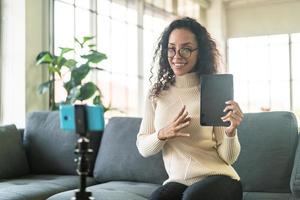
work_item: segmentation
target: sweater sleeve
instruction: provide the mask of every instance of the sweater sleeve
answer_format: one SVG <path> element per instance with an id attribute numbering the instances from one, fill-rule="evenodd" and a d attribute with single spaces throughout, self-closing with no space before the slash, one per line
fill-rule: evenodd
<path id="1" fill-rule="evenodd" d="M 227 127 L 214 127 L 213 130 L 217 145 L 216 147 L 219 155 L 225 162 L 231 165 L 232 164 L 236 161 L 239 155 L 241 147 L 238 139 L 237 132 L 236 133 L 234 137 L 228 137 L 225 133 L 225 128 Z"/>
<path id="2" fill-rule="evenodd" d="M 155 154 L 159 152 L 163 147 L 166 141 L 160 140 L 158 138 L 158 131 L 156 131 L 154 125 L 155 111 L 156 103 L 152 102 L 147 96 L 145 104 L 144 114 L 139 131 L 137 138 L 136 143 L 138 150 L 143 157 L 147 157 Z"/>

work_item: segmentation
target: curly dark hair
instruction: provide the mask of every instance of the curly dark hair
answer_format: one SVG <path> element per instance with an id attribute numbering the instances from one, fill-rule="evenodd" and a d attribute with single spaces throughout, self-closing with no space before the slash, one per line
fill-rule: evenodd
<path id="1" fill-rule="evenodd" d="M 174 29 L 186 29 L 192 32 L 195 36 L 197 41 L 198 47 L 198 55 L 197 62 L 195 67 L 195 71 L 199 77 L 203 74 L 212 74 L 217 73 L 218 68 L 220 59 L 220 55 L 215 42 L 207 31 L 205 27 L 204 27 L 194 19 L 189 17 L 185 17 L 183 18 L 177 19 L 170 23 L 170 24 L 163 32 L 158 40 L 158 44 L 155 50 L 152 62 L 151 70 L 150 83 L 152 84 L 151 80 L 154 76 L 153 71 L 155 64 L 158 60 L 158 67 L 157 78 L 150 91 L 150 97 L 158 97 L 161 92 L 168 89 L 169 87 L 175 83 L 175 76 L 168 61 L 167 52 L 168 45 L 169 41 L 169 37 L 171 33 Z"/>

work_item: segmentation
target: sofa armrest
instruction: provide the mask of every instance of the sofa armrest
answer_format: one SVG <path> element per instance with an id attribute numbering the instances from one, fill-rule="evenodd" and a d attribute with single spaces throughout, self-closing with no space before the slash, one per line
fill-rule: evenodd
<path id="1" fill-rule="evenodd" d="M 292 172 L 290 183 L 291 192 L 293 193 L 295 197 L 300 197 L 300 138 L 298 138 L 298 144 L 295 156 L 293 169 Z"/>
<path id="2" fill-rule="evenodd" d="M 18 129 L 18 130 L 20 134 L 22 139 L 22 143 L 24 143 L 24 129 L 22 128 L 23 129 Z"/>
<path id="3" fill-rule="evenodd" d="M 16 127 L 15 125 L 8 125 L 4 126 L 1 126 L 0 129 L 0 179 L 4 179 L 15 178 L 20 176 L 27 175 L 29 172 L 29 168 L 27 160 L 25 153 L 25 150 L 22 142 L 22 138 L 20 133 Z"/>

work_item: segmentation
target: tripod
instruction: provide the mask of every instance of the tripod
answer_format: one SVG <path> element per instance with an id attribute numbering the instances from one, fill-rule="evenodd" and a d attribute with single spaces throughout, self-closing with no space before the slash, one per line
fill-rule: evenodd
<path id="1" fill-rule="evenodd" d="M 75 149 L 75 153 L 79 155 L 75 162 L 77 162 L 77 174 L 79 175 L 80 181 L 79 190 L 75 192 L 75 197 L 72 197 L 71 200 L 94 200 L 94 199 L 91 192 L 86 191 L 86 179 L 88 174 L 89 168 L 89 164 L 88 155 L 93 153 L 93 149 L 90 149 L 89 140 L 86 136 L 87 136 L 87 128 L 86 109 L 85 105 L 76 105 L 74 106 L 75 110 L 75 128 L 76 132 L 79 136 L 79 139 L 77 141 L 77 145 Z"/>

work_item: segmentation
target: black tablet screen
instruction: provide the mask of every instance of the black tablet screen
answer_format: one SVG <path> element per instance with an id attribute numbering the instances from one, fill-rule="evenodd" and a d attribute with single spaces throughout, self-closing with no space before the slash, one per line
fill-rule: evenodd
<path id="1" fill-rule="evenodd" d="M 233 100 L 233 78 L 232 74 L 215 74 L 213 75 L 202 75 L 200 78 L 200 86 L 201 90 L 200 99 L 200 108 L 201 112 L 200 117 L 200 124 L 203 126 L 228 126 L 230 122 L 222 122 L 221 117 L 227 114 L 223 111 L 226 106 L 225 102 L 229 100 Z"/>

